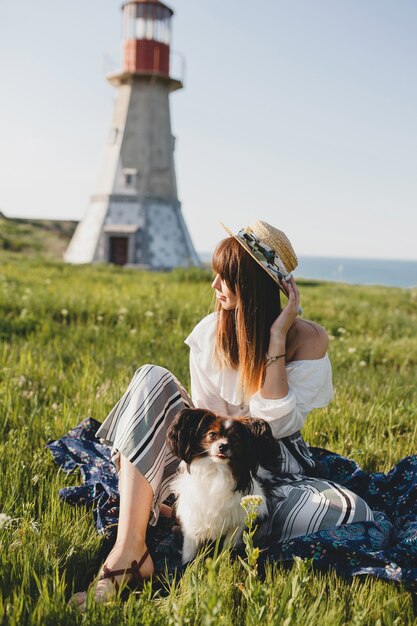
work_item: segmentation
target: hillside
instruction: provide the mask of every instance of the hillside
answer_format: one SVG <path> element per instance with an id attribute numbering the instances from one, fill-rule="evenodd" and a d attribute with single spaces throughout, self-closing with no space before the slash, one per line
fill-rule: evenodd
<path id="1" fill-rule="evenodd" d="M 63 220 L 53 220 L 22 218 L 7 218 L 4 214 L 0 213 L 0 251 L 8 251 L 14 253 L 23 253 L 30 256 L 42 256 L 49 259 L 62 260 L 62 256 L 66 248 L 77 225 L 77 221 Z"/>

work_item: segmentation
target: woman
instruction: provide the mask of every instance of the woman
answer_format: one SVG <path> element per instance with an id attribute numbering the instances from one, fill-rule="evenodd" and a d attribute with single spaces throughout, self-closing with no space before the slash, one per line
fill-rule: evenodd
<path id="1" fill-rule="evenodd" d="M 185 340 L 190 349 L 191 391 L 194 405 L 229 417 L 244 415 L 266 419 L 280 443 L 282 460 L 279 503 L 269 524 L 273 541 L 280 541 L 335 525 L 372 519 L 372 513 L 363 500 L 339 485 L 315 478 L 314 462 L 299 432 L 311 408 L 326 406 L 332 397 L 331 365 L 327 355 L 328 338 L 324 329 L 315 323 L 299 318 L 299 293 L 291 273 L 298 264 L 291 244 L 285 235 L 265 222 L 257 222 L 220 242 L 213 255 L 213 268 L 216 273 L 212 286 L 216 293 L 217 311 L 202 320 Z M 166 431 L 178 411 L 192 403 L 185 390 L 168 370 L 154 365 L 145 365 L 136 372 L 126 392 L 103 423 L 96 435 L 112 447 L 112 457 L 119 470 L 120 511 L 116 543 L 106 560 L 95 588 L 95 599 L 102 600 L 114 594 L 120 581 L 149 579 L 153 572 L 153 564 L 145 544 L 147 524 L 156 525 L 159 514 L 171 516 L 172 510 L 162 503 L 170 493 L 170 481 L 179 463 L 165 444 Z M 85 591 L 75 597 L 81 608 L 85 601 Z M 280 290 L 289 300 L 281 309 Z"/>

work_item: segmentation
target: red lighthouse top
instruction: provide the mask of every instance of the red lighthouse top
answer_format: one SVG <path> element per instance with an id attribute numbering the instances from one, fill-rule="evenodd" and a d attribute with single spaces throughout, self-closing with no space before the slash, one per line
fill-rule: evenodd
<path id="1" fill-rule="evenodd" d="M 123 47 L 124 51 L 123 66 L 124 72 L 139 74 L 150 74 L 168 78 L 169 74 L 170 45 L 171 41 L 171 19 L 174 13 L 170 8 L 158 0 L 130 0 L 122 5 L 123 17 Z"/>

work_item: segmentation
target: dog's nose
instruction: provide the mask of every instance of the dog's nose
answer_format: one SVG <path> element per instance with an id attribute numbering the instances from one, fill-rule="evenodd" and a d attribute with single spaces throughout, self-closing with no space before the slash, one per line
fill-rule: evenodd
<path id="1" fill-rule="evenodd" d="M 228 444 L 224 443 L 221 443 L 219 446 L 219 451 L 224 454 L 228 449 L 229 448 Z"/>

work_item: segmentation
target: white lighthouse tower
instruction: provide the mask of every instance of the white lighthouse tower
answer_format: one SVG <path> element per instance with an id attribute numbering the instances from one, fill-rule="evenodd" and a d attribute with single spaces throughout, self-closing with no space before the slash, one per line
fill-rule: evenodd
<path id="1" fill-rule="evenodd" d="M 174 138 L 171 132 L 169 105 L 169 93 L 183 87 L 182 76 L 174 79 L 170 74 L 170 51 L 172 10 L 158 0 L 129 0 L 122 6 L 123 18 L 123 70 L 106 77 L 117 90 L 113 118 L 96 189 L 84 218 L 79 224 L 64 256 L 66 262 L 75 263 L 109 262 L 122 265 L 129 264 L 158 269 L 167 269 L 179 266 L 200 265 L 185 223 L 178 198 L 174 162 Z"/>

